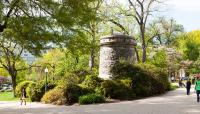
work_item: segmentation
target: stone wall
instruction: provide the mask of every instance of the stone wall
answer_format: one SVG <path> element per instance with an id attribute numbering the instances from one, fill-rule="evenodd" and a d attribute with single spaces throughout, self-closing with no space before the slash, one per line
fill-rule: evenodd
<path id="1" fill-rule="evenodd" d="M 100 56 L 99 73 L 99 77 L 103 78 L 104 79 L 109 79 L 113 76 L 112 75 L 110 71 L 110 70 L 114 65 L 115 63 L 121 59 L 131 61 L 129 62 L 133 62 L 134 60 L 134 48 L 133 48 L 136 44 L 132 37 L 124 35 L 112 35 L 110 36 L 106 36 L 101 38 L 100 41 Z"/>

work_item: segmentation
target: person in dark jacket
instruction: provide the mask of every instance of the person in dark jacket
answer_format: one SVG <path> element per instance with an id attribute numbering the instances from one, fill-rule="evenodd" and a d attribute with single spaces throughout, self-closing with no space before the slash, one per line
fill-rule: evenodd
<path id="1" fill-rule="evenodd" d="M 186 85 L 187 95 L 191 95 L 190 94 L 191 83 L 190 78 L 186 83 Z"/>
<path id="2" fill-rule="evenodd" d="M 22 105 L 24 101 L 25 106 L 26 104 L 26 93 L 25 88 L 22 88 L 21 91 L 21 98 L 20 96 L 21 104 Z"/>

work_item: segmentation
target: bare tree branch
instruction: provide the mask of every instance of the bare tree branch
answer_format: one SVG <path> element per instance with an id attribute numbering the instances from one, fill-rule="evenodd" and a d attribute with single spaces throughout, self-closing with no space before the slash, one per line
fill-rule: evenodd
<path id="1" fill-rule="evenodd" d="M 117 22 L 112 19 L 109 19 L 109 21 L 121 28 L 124 32 L 125 34 L 129 35 L 129 33 L 123 26 L 122 24 L 121 26 L 121 24 Z"/>

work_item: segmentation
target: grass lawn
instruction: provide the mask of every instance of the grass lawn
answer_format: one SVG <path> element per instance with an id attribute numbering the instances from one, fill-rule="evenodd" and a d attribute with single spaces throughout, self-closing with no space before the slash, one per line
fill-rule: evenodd
<path id="1" fill-rule="evenodd" d="M 18 98 L 14 98 L 13 96 L 13 92 L 0 92 L 0 101 L 16 101 L 20 99 Z"/>

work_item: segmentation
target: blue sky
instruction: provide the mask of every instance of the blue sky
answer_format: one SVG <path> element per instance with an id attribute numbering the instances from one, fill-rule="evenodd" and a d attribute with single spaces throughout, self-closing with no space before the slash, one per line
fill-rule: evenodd
<path id="1" fill-rule="evenodd" d="M 185 29 L 185 31 L 190 31 L 198 29 L 200 29 L 200 0 L 162 0 L 164 1 L 166 5 L 160 7 L 161 12 L 164 9 L 164 13 L 163 11 L 160 15 L 168 18 L 172 18 L 176 20 L 177 22 L 178 23 L 183 25 Z M 129 0 L 120 0 L 120 2 L 124 2 L 124 3 L 128 1 Z M 163 9 L 161 9 L 162 7 Z"/>

